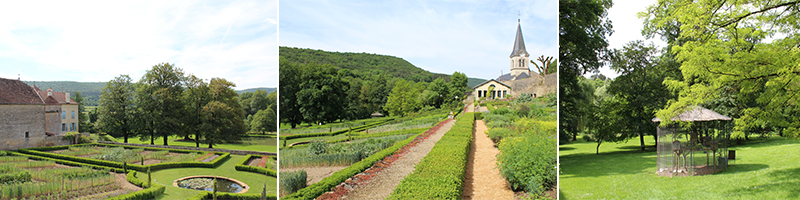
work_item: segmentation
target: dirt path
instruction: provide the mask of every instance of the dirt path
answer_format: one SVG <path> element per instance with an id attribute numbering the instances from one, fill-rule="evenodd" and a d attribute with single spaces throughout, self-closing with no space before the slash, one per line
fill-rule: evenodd
<path id="1" fill-rule="evenodd" d="M 474 112 L 474 103 L 471 102 L 466 108 L 466 112 Z"/>
<path id="2" fill-rule="evenodd" d="M 334 173 L 339 171 L 349 166 L 329 166 L 325 167 L 301 167 L 281 168 L 281 172 L 287 172 L 303 170 L 307 172 L 307 186 L 318 182 L 325 178 L 330 176 Z"/>
<path id="3" fill-rule="evenodd" d="M 472 143 L 466 173 L 465 188 L 461 199 L 514 199 L 514 192 L 509 187 L 505 179 L 500 174 L 498 169 L 496 169 L 496 155 L 499 154 L 499 149 L 495 148 L 494 144 L 485 132 L 487 128 L 483 120 L 475 120 L 475 129 L 473 133 L 474 139 Z"/>
<path id="4" fill-rule="evenodd" d="M 415 167 L 431 150 L 436 143 L 441 139 L 444 134 L 451 129 L 455 122 L 456 121 L 451 121 L 445 124 L 427 139 L 416 146 L 412 147 L 409 151 L 397 160 L 392 163 L 392 165 L 378 173 L 375 177 L 357 186 L 345 196 L 341 199 L 383 199 L 389 196 L 401 181 L 409 174 L 414 171 Z"/>

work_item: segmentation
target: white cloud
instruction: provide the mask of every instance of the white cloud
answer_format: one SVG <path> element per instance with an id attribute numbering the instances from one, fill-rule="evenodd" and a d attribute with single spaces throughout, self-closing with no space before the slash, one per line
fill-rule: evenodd
<path id="1" fill-rule="evenodd" d="M 116 1 L 74 2 L 55 1 L 46 3 L 21 1 L 10 4 L 0 5 L 0 70 L 5 72 L 7 68 L 19 68 L 25 76 L 38 80 L 106 81 L 121 74 L 129 74 L 136 80 L 154 65 L 164 62 L 172 63 L 203 78 L 219 77 L 231 80 L 241 88 L 256 87 L 277 87 L 277 76 L 267 77 L 243 72 L 270 69 L 277 71 L 277 51 L 273 49 L 277 44 L 277 27 L 273 21 L 263 20 L 277 18 L 277 1 L 249 1 L 224 2 L 210 1 L 136 1 L 124 2 Z M 10 58 L 26 62 L 5 63 L 2 58 Z"/>

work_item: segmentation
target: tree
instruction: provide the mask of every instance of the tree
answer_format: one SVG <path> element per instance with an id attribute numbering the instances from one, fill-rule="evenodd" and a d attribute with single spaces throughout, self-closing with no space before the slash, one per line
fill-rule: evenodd
<path id="1" fill-rule="evenodd" d="M 463 73 L 455 71 L 452 76 L 451 74 L 450 88 L 452 88 L 457 93 L 450 95 L 453 96 L 459 96 L 463 98 L 463 93 L 470 89 L 468 88 L 467 84 L 468 80 L 467 76 Z"/>
<path id="2" fill-rule="evenodd" d="M 452 97 L 450 95 L 450 91 L 448 86 L 446 82 L 442 78 L 438 78 L 431 82 L 427 89 L 435 94 L 435 98 L 436 98 L 433 103 L 433 107 L 440 108 L 442 104 L 452 101 Z"/>
<path id="3" fill-rule="evenodd" d="M 93 124 L 90 123 L 86 113 L 84 99 L 81 94 L 80 92 L 74 91 L 73 90 L 71 99 L 78 103 L 78 110 L 79 132 L 95 132 Z"/>
<path id="4" fill-rule="evenodd" d="M 194 139 L 197 147 L 199 147 L 200 141 L 202 137 L 202 129 L 200 128 L 202 124 L 202 109 L 210 100 L 209 88 L 207 83 L 193 75 L 188 75 L 184 80 L 184 85 L 186 86 L 186 90 L 183 94 L 183 100 L 185 112 L 183 123 L 185 132 L 185 136 L 194 135 Z"/>
<path id="5" fill-rule="evenodd" d="M 607 11 L 613 4 L 611 0 L 559 0 L 559 57 L 560 61 L 559 68 L 559 105 L 560 141 L 568 141 L 571 135 L 574 141 L 577 135 L 577 117 L 588 113 L 580 113 L 576 102 L 585 96 L 581 93 L 578 82 L 578 76 L 588 72 L 596 71 L 602 65 L 607 45 L 606 37 L 612 33 L 611 23 L 607 18 Z"/>
<path id="6" fill-rule="evenodd" d="M 134 125 L 132 121 L 134 114 L 133 102 L 134 90 L 131 78 L 127 75 L 120 75 L 107 83 L 100 96 L 100 105 L 97 109 L 99 128 L 103 131 L 115 136 L 123 136 L 124 140 L 124 143 L 127 143 Z"/>
<path id="7" fill-rule="evenodd" d="M 226 80 L 221 78 L 212 78 L 209 84 L 209 93 L 211 97 L 211 101 L 202 108 L 203 123 L 201 127 L 204 132 L 205 142 L 209 144 L 208 148 L 213 148 L 214 144 L 238 140 L 242 134 L 244 134 L 246 130 L 243 119 L 244 112 L 241 108 L 237 98 L 238 94 L 231 88 L 236 85 Z"/>
<path id="8" fill-rule="evenodd" d="M 708 1 L 692 2 L 663 0 L 657 5 L 650 6 L 647 13 L 640 14 L 646 19 L 648 32 L 665 35 L 670 30 L 678 33 L 678 39 L 685 42 L 672 48 L 681 66 L 681 71 L 685 80 L 670 79 L 663 81 L 671 90 L 679 92 L 678 99 L 670 102 L 666 108 L 657 112 L 657 116 L 664 120 L 662 124 L 674 123 L 670 119 L 693 105 L 704 104 L 721 97 L 726 87 L 738 88 L 737 96 L 752 96 L 756 103 L 744 109 L 741 116 L 735 119 L 734 134 L 742 135 L 742 132 L 768 124 L 772 126 L 792 128 L 800 127 L 800 117 L 786 114 L 796 112 L 798 107 L 798 95 L 800 88 L 796 81 L 800 76 L 800 58 L 800 52 L 797 47 L 800 36 L 796 34 L 800 28 L 798 1 L 769 1 L 765 0 L 743 1 Z M 765 38 L 773 36 L 772 41 L 764 42 Z M 784 37 L 774 36 L 780 33 Z"/>
<path id="9" fill-rule="evenodd" d="M 139 102 L 142 106 L 141 111 L 150 113 L 152 118 L 149 122 L 152 122 L 151 144 L 153 141 L 152 137 L 157 136 L 163 138 L 163 145 L 168 145 L 168 140 L 169 136 L 179 133 L 183 130 L 181 126 L 181 119 L 183 115 L 183 104 L 181 100 L 182 94 L 184 89 L 181 83 L 184 75 L 183 70 L 168 63 L 161 63 L 148 70 L 140 81 L 141 91 L 142 98 L 138 98 L 143 102 Z"/>
<path id="10" fill-rule="evenodd" d="M 333 66 L 325 65 L 319 65 L 312 63 L 307 65 L 302 66 L 302 72 L 300 86 L 301 89 L 296 93 L 297 101 L 300 107 L 299 111 L 302 115 L 303 119 L 309 122 L 320 123 L 325 123 L 332 122 L 342 117 L 346 105 L 344 91 L 344 87 L 346 83 L 341 80 L 336 70 Z"/>
<path id="11" fill-rule="evenodd" d="M 302 123 L 303 117 L 300 111 L 300 105 L 297 100 L 297 94 L 300 90 L 301 76 L 301 72 L 299 68 L 282 57 L 279 57 L 279 76 L 280 92 L 279 94 L 281 122 L 290 124 L 291 128 L 295 128 L 298 124 Z"/>
<path id="12" fill-rule="evenodd" d="M 394 87 L 389 95 L 387 105 L 383 108 L 388 111 L 390 115 L 395 116 L 404 116 L 409 113 L 415 111 L 418 106 L 417 97 L 414 92 L 413 84 L 401 79 L 395 83 Z"/>
<path id="13" fill-rule="evenodd" d="M 254 114 L 250 123 L 250 130 L 253 131 L 262 132 L 263 135 L 267 132 L 272 132 L 276 131 L 277 122 L 276 121 L 275 111 L 272 110 L 272 108 L 268 108 L 264 110 L 259 110 L 255 115 Z"/>
<path id="14" fill-rule="evenodd" d="M 539 75 L 543 76 L 554 70 L 550 69 L 553 67 L 554 61 L 554 60 L 552 56 L 544 57 L 546 56 L 542 55 L 536 59 L 542 64 L 540 65 L 538 64 L 532 60 L 530 62 L 534 65 L 537 70 Z"/>

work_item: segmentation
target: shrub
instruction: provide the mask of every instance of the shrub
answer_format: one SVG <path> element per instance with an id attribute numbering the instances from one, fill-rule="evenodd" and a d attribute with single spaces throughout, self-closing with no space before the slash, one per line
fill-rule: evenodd
<path id="1" fill-rule="evenodd" d="M 107 200 L 142 200 L 153 199 L 159 195 L 163 194 L 166 188 L 165 186 L 159 185 L 155 185 L 155 186 L 139 191 L 134 192 L 110 198 Z"/>
<path id="2" fill-rule="evenodd" d="M 531 193 L 538 194 L 555 185 L 557 176 L 556 170 L 557 152 L 557 142 L 554 134 L 524 134 L 524 136 L 515 137 L 503 139 L 499 146 L 500 152 L 497 159 L 500 172 L 508 181 L 511 187 L 516 190 L 523 189 Z"/>
<path id="3" fill-rule="evenodd" d="M 299 190 L 305 188 L 307 183 L 307 175 L 306 171 L 300 170 L 301 171 L 286 172 L 282 172 L 280 178 L 281 194 L 286 195 L 294 193 Z"/>
<path id="4" fill-rule="evenodd" d="M 436 144 L 433 148 L 416 167 L 413 173 L 407 176 L 395 189 L 388 199 L 460 199 L 462 194 L 469 151 L 471 145 L 475 114 L 473 113 L 466 113 L 461 115 L 456 123 Z"/>
<path id="5" fill-rule="evenodd" d="M 31 181 L 31 176 L 30 172 L 26 171 L 19 171 L 21 172 L 13 173 L 8 173 L 0 174 L 0 184 L 5 184 L 22 183 L 26 182 Z"/>
<path id="6" fill-rule="evenodd" d="M 512 136 L 514 132 L 511 130 L 507 128 L 503 128 L 502 127 L 498 128 L 492 128 L 488 130 L 488 135 L 492 141 L 496 144 L 499 144 L 502 138 L 504 138 Z"/>
<path id="7" fill-rule="evenodd" d="M 326 153 L 327 145 L 328 144 L 323 141 L 319 140 L 315 140 L 310 142 L 308 149 L 309 154 L 313 155 L 317 155 Z"/>
<path id="8" fill-rule="evenodd" d="M 216 195 L 217 195 L 217 199 L 225 199 L 248 200 L 261 200 L 262 195 L 260 194 L 254 194 L 244 193 L 246 194 L 233 193 L 217 192 Z M 189 198 L 186 200 L 203 200 L 212 199 L 212 192 L 210 192 L 204 191 L 195 196 Z M 277 195 L 273 194 L 266 194 L 266 199 L 269 200 L 278 200 Z"/>

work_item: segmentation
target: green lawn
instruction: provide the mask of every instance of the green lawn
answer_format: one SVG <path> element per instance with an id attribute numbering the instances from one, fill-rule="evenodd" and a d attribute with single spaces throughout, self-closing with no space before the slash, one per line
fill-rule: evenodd
<path id="1" fill-rule="evenodd" d="M 234 167 L 244 156 L 236 155 L 231 155 L 231 158 L 217 168 L 178 168 L 162 170 L 152 172 L 153 179 L 157 184 L 167 185 L 165 193 L 156 198 L 160 200 L 175 199 L 186 199 L 200 193 L 200 190 L 195 190 L 180 188 L 172 186 L 172 182 L 177 179 L 183 177 L 197 175 L 213 175 L 222 176 L 235 179 L 241 181 L 250 186 L 250 190 L 245 193 L 260 194 L 266 180 L 268 193 L 277 194 L 277 179 L 266 175 L 250 172 L 236 171 Z M 139 173 L 138 178 L 147 182 L 147 177 L 146 173 Z"/>
<path id="2" fill-rule="evenodd" d="M 794 155 L 800 155 L 800 141 L 788 140 L 778 137 L 754 141 L 730 148 L 737 151 L 737 160 L 732 161 L 727 171 L 711 175 L 688 177 L 660 177 L 656 175 L 656 155 L 653 138 L 647 136 L 645 140 L 649 150 L 644 153 L 639 152 L 638 138 L 620 144 L 608 143 L 601 145 L 600 155 L 595 155 L 596 142 L 580 142 L 560 145 L 560 199 L 796 199 L 800 198 L 800 164 Z"/>
<path id="3" fill-rule="evenodd" d="M 270 152 L 277 153 L 277 146 L 267 145 L 245 144 L 218 144 L 213 147 L 220 149 L 243 150 L 256 151 L 266 152 Z M 175 136 L 171 136 L 168 143 L 171 146 L 181 146 L 194 147 L 197 145 L 193 142 L 189 141 L 173 141 L 180 138 Z M 128 143 L 141 144 L 150 144 L 150 140 L 144 141 L 140 141 L 138 136 L 136 137 L 128 137 Z M 162 145 L 164 139 L 158 138 L 153 142 L 157 145 Z M 124 141 L 122 137 L 116 137 L 115 139 L 119 142 L 123 142 Z M 201 143 L 199 147 L 207 148 L 208 144 Z"/>

